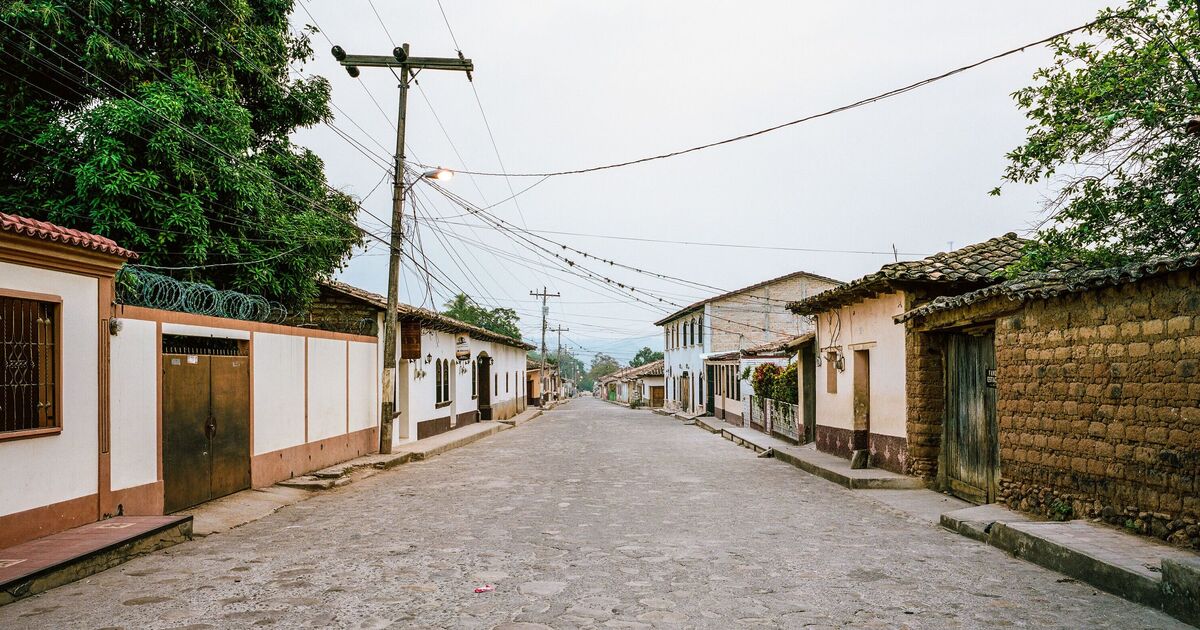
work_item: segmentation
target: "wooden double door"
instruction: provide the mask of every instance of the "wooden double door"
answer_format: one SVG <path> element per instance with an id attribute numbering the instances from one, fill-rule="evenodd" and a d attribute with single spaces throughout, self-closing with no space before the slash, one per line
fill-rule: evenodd
<path id="1" fill-rule="evenodd" d="M 163 354 L 162 404 L 164 511 L 170 513 L 248 488 L 251 484 L 250 417 L 250 379 L 248 356 L 218 356 L 187 354 Z"/>
<path id="2" fill-rule="evenodd" d="M 943 446 L 945 484 L 952 494 L 975 503 L 989 503 L 995 501 L 999 475 L 999 455 L 996 404 L 996 368 L 993 330 L 973 334 L 957 333 L 946 336 L 946 407 Z"/>
<path id="3" fill-rule="evenodd" d="M 650 406 L 656 409 L 664 407 L 664 386 L 650 386 Z"/>

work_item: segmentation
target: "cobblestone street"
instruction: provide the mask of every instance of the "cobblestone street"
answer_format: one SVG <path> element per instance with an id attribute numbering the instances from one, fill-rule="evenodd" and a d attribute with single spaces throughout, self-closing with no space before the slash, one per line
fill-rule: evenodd
<path id="1" fill-rule="evenodd" d="M 262 520 L 133 561 L 85 580 L 0 609 L 0 628 L 197 628 L 242 626 L 386 628 L 762 627 L 949 628 L 1008 627 L 1050 628 L 1184 628 L 1168 616 L 1103 593 L 891 509 L 673 419 L 582 398 L 523 426 L 425 462 L 407 465 L 286 508 Z M 496 592 L 475 594 L 474 587 L 494 583 Z"/>

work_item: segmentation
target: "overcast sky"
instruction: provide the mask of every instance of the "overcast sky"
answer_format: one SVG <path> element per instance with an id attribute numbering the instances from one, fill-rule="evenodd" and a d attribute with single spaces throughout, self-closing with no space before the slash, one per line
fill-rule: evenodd
<path id="1" fill-rule="evenodd" d="M 982 2 L 922 1 L 787 2 L 609 1 L 582 2 L 441 0 L 458 43 L 475 64 L 474 81 L 507 173 L 569 170 L 667 152 L 763 128 L 883 92 L 1085 23 L 1108 3 L 1082 0 Z M 1010 98 L 1050 56 L 1042 46 L 889 100 L 745 141 L 675 158 L 603 172 L 552 178 L 490 211 L 507 221 L 532 229 L 593 235 L 542 234 L 549 239 L 625 264 L 730 290 L 800 269 L 849 281 L 891 262 L 893 255 L 755 250 L 603 239 L 599 235 L 819 249 L 928 254 L 1024 229 L 1038 216 L 1046 190 L 1007 185 L 999 198 L 986 195 L 1001 179 L 1005 153 L 1021 143 L 1026 122 Z M 545 285 L 563 297 L 551 300 L 551 324 L 570 327 L 564 341 L 591 351 L 608 350 L 624 361 L 642 344 L 661 349 L 662 342 L 652 323 L 664 312 L 631 302 L 548 265 L 527 248 L 492 230 L 426 221 L 429 216 L 455 222 L 479 222 L 427 187 L 417 186 L 421 243 L 435 275 L 484 303 L 515 307 L 528 339 L 537 334 L 539 310 L 529 291 Z M 301 131 L 296 138 L 324 158 L 331 185 L 364 197 L 380 182 L 395 138 L 396 80 L 384 69 L 366 69 L 354 80 L 332 60 L 326 36 L 352 54 L 387 54 L 395 43 L 409 42 L 415 56 L 455 56 L 455 46 L 435 0 L 374 0 L 382 25 L 366 0 L 298 0 L 295 26 L 317 22 L 324 32 L 312 38 L 318 56 L 303 71 L 331 78 L 337 126 L 375 154 L 372 160 L 327 126 Z M 408 159 L 460 169 L 502 170 L 470 85 L 460 73 L 425 71 L 410 94 L 407 130 Z M 705 291 L 570 256 L 611 278 L 679 304 L 701 299 Z M 458 176 L 445 187 L 478 205 L 495 204 L 538 179 Z M 386 291 L 386 249 L 374 247 L 354 258 L 339 279 L 381 293 Z M 430 306 L 425 278 L 408 272 L 401 299 Z M 390 188 L 385 181 L 362 205 L 383 220 L 390 213 Z M 433 281 L 433 301 L 440 307 L 450 291 Z M 382 233 L 386 229 L 364 214 L 359 223 Z"/>

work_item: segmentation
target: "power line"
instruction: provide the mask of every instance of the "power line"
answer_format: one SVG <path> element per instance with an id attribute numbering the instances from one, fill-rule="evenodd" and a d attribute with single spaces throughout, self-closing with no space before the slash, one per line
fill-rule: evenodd
<path id="1" fill-rule="evenodd" d="M 894 254 L 910 256 L 928 256 L 929 254 L 913 252 L 902 252 L 866 250 L 857 250 L 760 245 L 661 239 L 615 235 L 583 233 L 576 232 L 526 228 L 527 232 L 627 241 L 661 243 L 679 245 L 762 250 L 785 251 L 815 253 L 827 253 L 881 255 L 893 256 Z M 437 222 L 460 225 L 470 225 L 462 222 L 454 222 L 440 218 Z M 470 216 L 470 212 L 459 216 Z"/>
<path id="2" fill-rule="evenodd" d="M 986 64 L 1024 51 L 1028 48 L 1045 44 L 1054 40 L 1092 27 L 1109 18 L 1101 18 L 1087 23 L 988 57 L 970 64 L 953 69 L 934 76 L 835 108 L 736 136 L 678 150 L 620 162 L 566 170 L 522 173 L 496 172 L 468 172 L 473 175 L 499 177 L 553 177 L 588 173 L 619 168 L 679 156 L 745 140 L 797 125 L 861 107 L 894 97 L 973 69 Z"/>

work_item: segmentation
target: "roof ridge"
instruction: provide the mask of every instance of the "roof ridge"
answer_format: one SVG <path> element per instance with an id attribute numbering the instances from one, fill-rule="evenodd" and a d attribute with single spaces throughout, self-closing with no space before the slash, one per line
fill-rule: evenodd
<path id="1" fill-rule="evenodd" d="M 131 260 L 139 258 L 138 253 L 120 246 L 113 240 L 107 237 L 41 220 L 0 212 L 0 230 L 31 238 L 87 249 Z"/>

